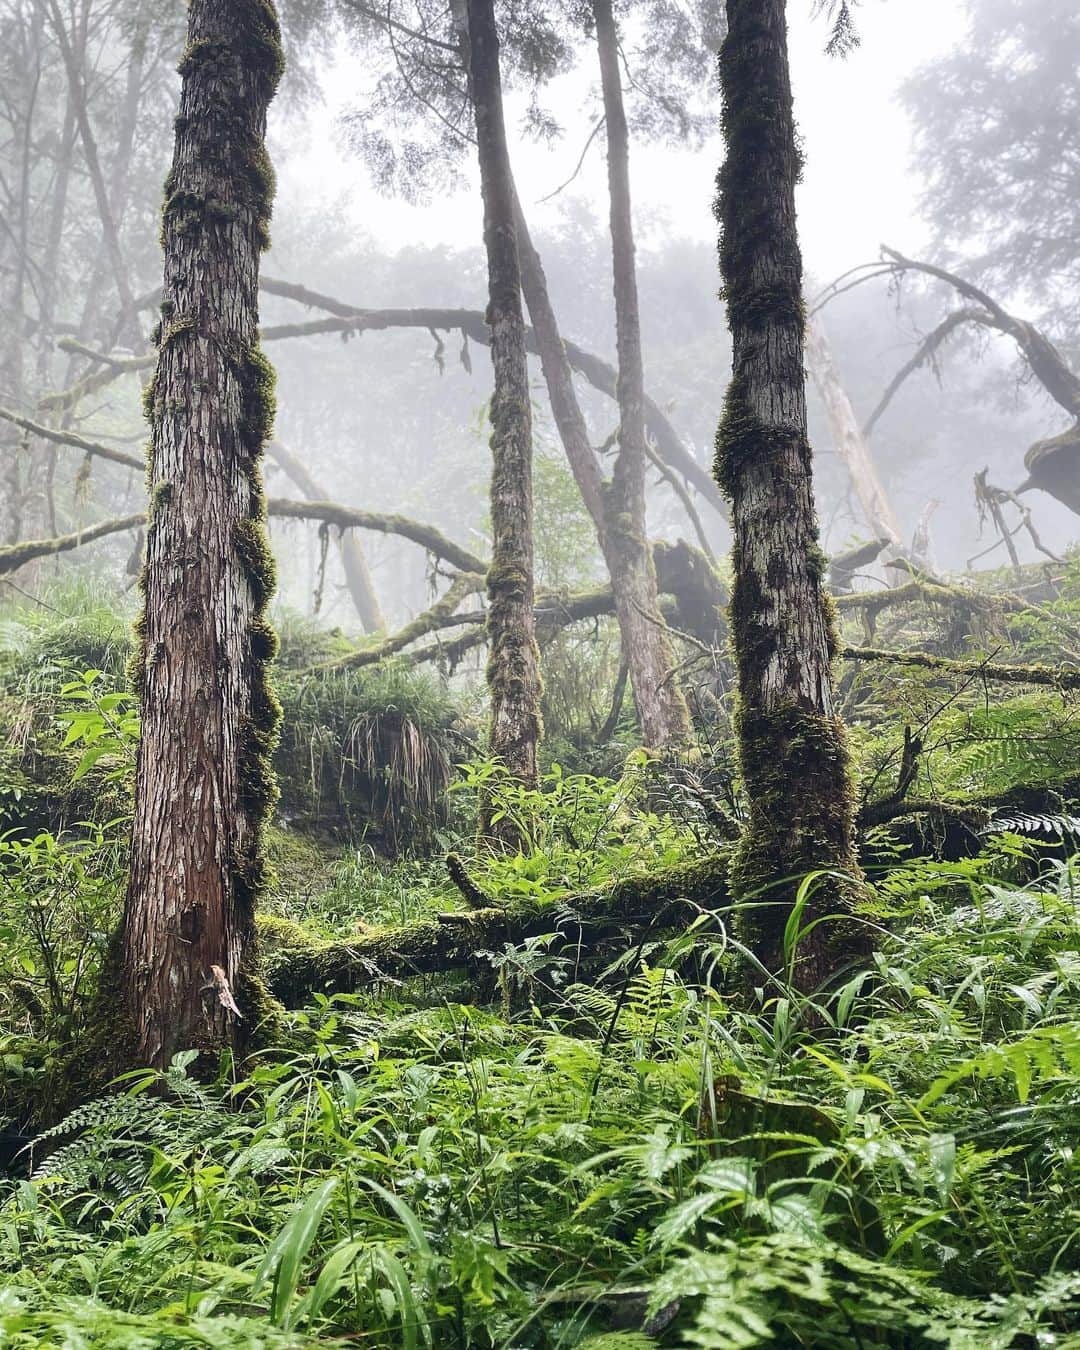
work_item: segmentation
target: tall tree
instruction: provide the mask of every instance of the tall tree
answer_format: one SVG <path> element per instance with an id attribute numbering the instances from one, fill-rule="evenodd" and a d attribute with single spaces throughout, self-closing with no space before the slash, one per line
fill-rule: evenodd
<path id="1" fill-rule="evenodd" d="M 537 777 L 537 751 L 540 734 L 540 677 L 534 622 L 532 422 L 515 218 L 515 199 L 504 123 L 498 41 L 492 0 L 468 0 L 469 77 L 474 107 L 484 209 L 484 235 L 488 264 L 489 292 L 488 320 L 494 376 L 491 416 L 492 481 L 491 488 L 492 558 L 487 580 L 489 653 L 487 675 L 491 701 L 491 751 L 519 781 L 533 785 Z"/>
<path id="2" fill-rule="evenodd" d="M 719 57 L 727 156 L 718 178 L 721 271 L 733 340 L 733 374 L 717 439 L 716 475 L 732 505 L 734 579 L 730 623 L 738 674 L 738 749 L 750 813 L 733 867 L 733 892 L 746 900 L 774 882 L 783 883 L 744 911 L 746 939 L 774 972 L 785 964 L 785 930 L 799 878 L 820 867 L 858 877 L 853 840 L 853 797 L 844 729 L 834 704 L 832 669 L 838 642 L 824 584 L 825 560 L 818 545 L 805 393 L 802 270 L 795 215 L 795 188 L 800 166 L 792 109 L 784 0 L 727 0 L 729 29 Z M 815 988 L 861 941 L 853 920 L 811 925 L 801 945 L 793 979 L 804 989 Z M 801 923 L 850 909 L 855 885 L 829 878 L 814 891 Z"/>
<path id="3" fill-rule="evenodd" d="M 633 239 L 630 211 L 627 129 L 611 5 L 603 38 L 606 65 L 605 100 L 614 99 L 620 123 L 613 148 L 620 187 L 618 243 L 620 363 L 628 375 L 616 391 L 626 438 L 609 490 L 590 439 L 538 252 L 534 246 L 519 201 L 516 214 L 521 278 L 555 422 L 573 473 L 593 521 L 618 600 L 617 617 L 644 739 L 656 748 L 686 739 L 688 718 L 658 610 L 651 552 L 646 541 L 644 398 Z M 350 1 L 347 5 L 372 32 L 388 31 L 396 72 L 380 82 L 369 107 L 356 118 L 357 139 L 383 184 L 407 193 L 448 173 L 465 136 L 455 137 L 462 99 L 449 73 L 446 52 L 456 44 L 468 72 L 468 52 L 460 44 L 460 20 L 465 0 L 451 2 L 449 28 L 441 6 L 390 6 L 382 11 Z M 698 132 L 700 120 L 686 107 L 708 64 L 710 43 L 721 22 L 717 0 L 686 7 L 666 0 L 648 0 L 640 27 L 643 45 L 633 83 L 641 104 L 639 122 L 652 136 L 673 134 L 681 140 Z M 572 4 L 559 6 L 500 6 L 506 39 L 502 68 L 533 87 L 532 114 L 541 125 L 545 118 L 535 101 L 537 87 L 565 68 L 581 35 L 581 22 L 593 9 Z M 668 59 L 663 81 L 652 87 L 647 73 L 662 50 Z M 685 454 L 678 471 L 692 474 L 697 465 Z"/>
<path id="4" fill-rule="evenodd" d="M 615 589 L 617 611 L 643 737 L 649 747 L 663 749 L 689 737 L 689 713 L 678 682 L 671 676 L 674 663 L 659 610 L 655 571 L 647 534 L 645 490 L 647 462 L 644 405 L 644 378 L 629 174 L 629 138 L 619 65 L 619 45 L 611 0 L 593 0 L 606 129 L 618 367 L 617 395 L 619 410 L 618 451 L 611 480 L 605 491 L 607 548 L 620 579 Z"/>
<path id="5" fill-rule="evenodd" d="M 157 368 L 145 400 L 151 426 L 150 503 L 137 679 L 144 724 L 138 759 L 130 877 L 123 927 L 123 979 L 142 1060 L 161 1066 L 181 1048 L 240 1045 L 251 1020 L 243 983 L 253 930 L 254 904 L 262 879 L 262 825 L 276 795 L 269 760 L 280 712 L 267 677 L 276 642 L 265 615 L 275 576 L 265 534 L 265 507 L 260 462 L 273 417 L 272 370 L 257 345 L 259 254 L 265 246 L 274 179 L 264 145 L 267 108 L 283 69 L 280 34 L 272 0 L 190 0 L 173 164 L 166 183 L 163 218 L 164 280 Z"/>

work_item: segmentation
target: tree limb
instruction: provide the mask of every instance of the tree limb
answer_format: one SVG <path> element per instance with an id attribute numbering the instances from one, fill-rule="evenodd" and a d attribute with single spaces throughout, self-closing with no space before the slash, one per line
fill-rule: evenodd
<path id="1" fill-rule="evenodd" d="M 449 913 L 396 928 L 368 932 L 349 942 L 317 943 L 275 921 L 262 921 L 263 941 L 285 940 L 264 958 L 269 991 L 288 1007 L 304 1006 L 316 992 L 349 993 L 379 981 L 458 970 L 491 977 L 489 954 L 539 935 L 555 934 L 558 948 L 585 947 L 588 955 L 626 947 L 628 938 L 684 927 L 705 909 L 713 909 L 727 900 L 727 854 L 721 854 L 650 875 L 629 875 L 609 887 L 597 888 L 556 900 Z"/>
<path id="2" fill-rule="evenodd" d="M 146 523 L 145 513 L 137 513 L 125 517 L 107 520 L 73 533 L 35 541 L 29 540 L 0 548 L 0 576 L 16 571 L 31 561 L 74 550 L 110 535 L 141 527 Z"/>
<path id="3" fill-rule="evenodd" d="M 846 660 L 884 663 L 941 672 L 948 675 L 966 678 L 982 678 L 995 682 L 1047 686 L 1061 690 L 1080 689 L 1080 670 L 1040 665 L 1007 665 L 998 663 L 956 660 L 920 651 L 898 651 L 858 646 L 845 646 L 841 652 Z"/>
<path id="4" fill-rule="evenodd" d="M 53 428 L 24 417 L 11 410 L 0 407 L 0 418 L 13 424 L 43 439 L 80 450 L 87 456 L 99 457 L 144 472 L 146 468 L 145 458 L 88 439 L 76 433 Z"/>

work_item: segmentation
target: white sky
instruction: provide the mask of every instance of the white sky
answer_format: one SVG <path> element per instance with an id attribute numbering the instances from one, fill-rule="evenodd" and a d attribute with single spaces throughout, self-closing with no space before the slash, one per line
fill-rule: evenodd
<path id="1" fill-rule="evenodd" d="M 905 76 L 927 59 L 955 44 L 963 29 L 963 0 L 867 0 L 858 13 L 862 46 L 845 61 L 825 56 L 826 22 L 810 18 L 811 0 L 791 0 L 789 7 L 796 110 L 808 158 L 799 211 L 807 273 L 823 282 L 854 264 L 874 258 L 882 241 L 917 255 L 926 231 L 917 217 L 918 176 L 913 168 L 910 129 L 895 94 Z M 353 57 L 339 60 L 323 78 L 324 103 L 313 115 L 301 151 L 289 127 L 289 154 L 278 156 L 283 210 L 291 198 L 306 207 L 342 205 L 360 230 L 388 249 L 416 242 L 479 246 L 479 195 L 474 187 L 421 208 L 375 195 L 361 161 L 344 149 L 337 131 L 339 116 L 351 106 L 365 74 Z M 711 212 L 713 181 L 720 153 L 716 144 L 694 151 L 640 145 L 633 148 L 632 170 L 639 235 L 645 240 L 671 234 L 711 240 L 715 232 Z M 567 179 L 576 162 L 589 126 L 585 81 L 580 77 L 568 83 L 562 120 L 571 131 L 551 149 L 520 143 L 512 147 L 518 180 L 535 230 L 559 222 L 563 199 L 541 207 L 535 201 Z M 597 138 L 570 193 L 589 202 L 598 218 L 606 217 L 603 153 Z"/>

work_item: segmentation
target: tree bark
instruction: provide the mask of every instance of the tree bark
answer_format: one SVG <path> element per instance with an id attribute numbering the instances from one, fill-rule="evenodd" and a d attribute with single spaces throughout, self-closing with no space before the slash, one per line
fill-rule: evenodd
<path id="1" fill-rule="evenodd" d="M 540 683 L 534 621 L 532 446 L 531 408 L 514 215 L 514 198 L 503 114 L 498 41 L 492 0 L 469 0 L 470 79 L 476 118 L 490 296 L 487 318 L 491 333 L 494 388 L 491 404 L 492 456 L 491 510 L 493 546 L 487 586 L 489 653 L 487 675 L 491 701 L 490 749 L 518 781 L 531 786 L 537 781 L 537 752 L 540 734 Z M 496 826 L 485 809 L 482 831 L 504 835 L 514 828 L 508 818 Z"/>
<path id="2" fill-rule="evenodd" d="M 679 685 L 670 676 L 674 663 L 658 605 L 656 579 L 647 536 L 645 492 L 647 462 L 645 433 L 644 382 L 629 175 L 629 139 L 621 86 L 618 43 L 611 0 L 593 0 L 605 114 L 618 366 L 617 395 L 620 419 L 617 455 L 611 480 L 605 490 L 606 552 L 613 580 L 619 623 L 644 742 L 649 748 L 664 749 L 688 741 L 690 733 L 689 713 Z"/>
<path id="3" fill-rule="evenodd" d="M 245 982 L 256 898 L 263 880 L 262 825 L 276 794 L 269 762 L 280 711 L 267 677 L 276 642 L 265 615 L 275 576 L 266 536 L 260 461 L 273 416 L 272 371 L 257 346 L 259 252 L 266 244 L 273 179 L 264 147 L 266 112 L 282 69 L 279 31 L 272 0 L 191 0 L 173 166 L 166 183 L 163 229 L 165 260 L 158 365 L 145 399 L 151 427 L 151 504 L 143 587 L 142 650 L 134 673 L 143 706 L 129 883 L 123 929 L 123 982 L 140 1060 L 163 1067 L 179 1049 L 241 1048 L 252 1021 Z"/>
<path id="4" fill-rule="evenodd" d="M 849 913 L 859 877 L 853 840 L 853 794 L 844 729 L 834 707 L 832 673 L 838 640 L 824 585 L 826 561 L 818 545 L 805 395 L 802 265 L 797 236 L 794 194 L 800 163 L 795 138 L 783 0 L 727 0 L 729 30 L 719 57 L 727 156 L 719 177 L 720 262 L 734 346 L 733 374 L 717 439 L 716 474 L 732 505 L 734 578 L 730 622 L 738 675 L 738 750 L 750 813 L 731 873 L 736 898 L 759 902 L 743 911 L 743 937 L 771 971 L 786 968 L 797 988 L 813 990 L 845 960 L 864 951 L 861 930 L 849 916 L 806 927 L 824 916 Z M 784 935 L 801 877 L 821 867 L 851 876 L 851 884 L 823 877 L 798 921 L 804 934 L 795 959 Z"/>

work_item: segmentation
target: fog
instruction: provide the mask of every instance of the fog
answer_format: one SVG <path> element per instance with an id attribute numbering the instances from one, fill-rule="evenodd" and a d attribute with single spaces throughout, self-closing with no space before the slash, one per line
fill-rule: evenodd
<path id="1" fill-rule="evenodd" d="M 354 133 L 394 60 L 376 24 L 359 36 L 354 5 L 285 5 L 290 64 L 269 125 L 279 189 L 265 274 L 362 309 L 485 308 L 486 284 L 477 171 L 470 146 L 456 158 L 456 182 L 439 181 L 412 201 L 378 186 Z M 1075 359 L 1075 336 L 1061 320 L 1076 273 L 1018 281 L 983 269 L 986 240 L 946 239 L 911 104 L 900 93 L 917 69 L 964 54 L 971 5 L 962 0 L 868 1 L 855 10 L 861 44 L 845 58 L 826 54 L 829 22 L 806 1 L 789 6 L 794 90 L 806 162 L 798 203 L 809 298 L 840 275 L 876 259 L 881 243 L 986 285 L 1000 306 L 1039 324 Z M 399 513 L 437 527 L 482 555 L 486 551 L 488 457 L 484 411 L 492 380 L 487 348 L 420 322 L 356 335 L 332 331 L 269 343 L 278 378 L 277 440 L 304 463 L 322 496 L 363 510 Z M 44 3 L 6 0 L 8 117 L 3 285 L 24 319 L 7 333 L 2 402 L 24 416 L 42 420 L 42 399 L 96 368 L 54 345 L 65 334 L 96 350 L 131 351 L 133 342 L 115 326 L 120 300 L 65 100 L 67 75 Z M 907 547 L 929 503 L 938 502 L 924 563 L 948 573 L 1009 562 L 992 521 L 980 518 L 972 478 L 985 467 L 991 484 L 1014 490 L 1024 481 L 1027 446 L 1063 430 L 1069 420 L 1031 373 L 1010 337 L 981 328 L 955 336 L 906 381 L 866 442 Z M 678 76 L 674 94 L 697 115 L 699 136 L 633 122 L 631 161 L 647 388 L 696 462 L 708 472 L 731 356 L 718 289 L 712 197 L 723 148 L 718 129 L 719 96 L 707 64 Z M 615 358 L 604 151 L 593 49 L 583 35 L 538 98 L 561 128 L 547 143 L 522 133 L 532 92 L 522 77 L 507 81 L 511 151 L 524 207 L 542 257 L 563 335 L 612 364 Z M 149 293 L 161 280 L 154 217 L 169 159 L 182 14 L 178 5 L 152 32 L 136 85 L 131 84 L 132 37 L 145 5 L 89 0 L 89 114 L 119 206 L 118 241 L 133 296 Z M 855 420 L 864 422 L 898 370 L 958 300 L 948 286 L 911 274 L 847 289 L 820 312 Z M 136 508 L 143 488 L 138 475 L 97 460 L 80 475 L 77 456 L 29 442 L 8 426 L 1 434 L 8 496 L 22 492 L 20 537 L 63 533 Z M 558 537 L 581 520 L 537 365 L 532 372 L 541 485 L 537 507 L 543 584 L 572 586 L 601 576 L 600 553 L 581 548 L 569 566 Z M 357 632 L 336 549 L 309 523 L 274 524 L 283 606 L 307 611 L 318 591 L 325 620 Z M 824 547 L 835 554 L 873 535 L 837 445 L 837 428 L 811 383 L 811 426 Z M 425 552 L 395 535 L 363 532 L 362 542 L 386 620 L 396 626 L 429 604 L 433 577 Z M 114 446 L 138 443 L 139 377 L 127 374 L 63 414 L 63 426 Z M 1061 557 L 1076 538 L 1077 514 L 1044 491 L 1032 491 L 1005 506 L 1021 564 L 1049 560 L 1022 526 L 1022 503 L 1048 552 Z M 698 538 L 679 495 L 659 479 L 649 488 L 650 533 L 670 540 Z M 603 445 L 619 420 L 611 398 L 578 381 L 594 444 Z M 315 321 L 323 311 L 264 294 L 263 321 L 270 326 Z M 628 88 L 635 99 L 635 48 L 648 37 L 653 11 L 645 5 L 626 15 Z M 703 533 L 721 558 L 729 540 L 720 512 L 691 486 Z M 74 149 L 74 178 L 63 220 L 50 215 L 65 136 Z M 29 125 L 44 154 L 19 188 L 19 131 Z M 114 565 L 131 547 L 112 539 L 85 551 L 85 564 Z M 56 312 L 40 323 L 44 270 L 55 266 Z M 302 495 L 272 463 L 267 470 L 272 496 Z M 123 151 L 125 97 L 138 111 L 129 161 Z M 1059 0 L 1027 4 L 1034 20 L 1069 14 Z M 401 142 L 403 110 L 372 124 Z M 34 46 L 38 78 L 19 68 L 19 49 Z M 643 82 L 664 89 L 668 72 L 638 68 Z M 19 268 L 20 230 L 29 264 Z M 420 109 L 417 125 L 438 125 Z"/>

